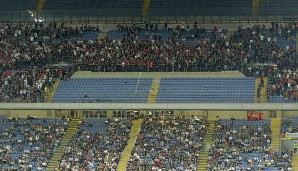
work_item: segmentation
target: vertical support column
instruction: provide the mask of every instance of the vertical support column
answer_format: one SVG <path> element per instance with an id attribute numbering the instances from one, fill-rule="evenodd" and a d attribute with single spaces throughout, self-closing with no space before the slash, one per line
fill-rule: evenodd
<path id="1" fill-rule="evenodd" d="M 276 111 L 276 118 L 282 118 L 283 114 L 283 111 Z"/>

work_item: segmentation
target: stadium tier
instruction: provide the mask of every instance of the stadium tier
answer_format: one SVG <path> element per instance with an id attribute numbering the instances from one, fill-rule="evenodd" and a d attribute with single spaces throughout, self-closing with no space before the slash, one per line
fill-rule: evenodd
<path id="1" fill-rule="evenodd" d="M 298 6 L 298 2 L 294 0 L 282 0 L 284 1 L 276 0 L 269 0 L 271 1 L 265 0 L 260 0 L 260 4 L 259 13 L 261 15 L 274 15 L 278 14 L 279 15 L 289 15 L 287 16 L 293 15 L 297 15 L 297 11 L 296 10 Z"/>
<path id="2" fill-rule="evenodd" d="M 23 10 L 23 12 L 26 12 L 26 10 L 34 10 L 36 9 L 38 0 L 25 0 L 27 1 L 19 0 L 8 1 L 6 0 L 0 0 L 0 5 L 1 3 L 0 10 Z"/>
<path id="3" fill-rule="evenodd" d="M 15 118 L 15 120 L 8 120 L 8 118 L 1 118 L 1 138 L 0 142 L 1 158 L 1 169 L 6 170 L 44 170 L 48 164 L 54 152 L 58 147 L 63 136 L 67 128 L 67 121 L 62 120 L 48 119 L 39 119 Z"/>
<path id="4" fill-rule="evenodd" d="M 298 130 L 298 118 L 296 117 L 292 117 L 290 118 L 283 118 L 281 121 L 281 133 L 284 134 L 288 132 L 289 133 L 296 133 Z"/>
<path id="5" fill-rule="evenodd" d="M 297 64 L 298 18 L 298 0 L 22 0 L 0 0 L 0 171 L 254 171 L 298 171 L 298 108 L 297 104 L 298 78 Z"/>
<path id="6" fill-rule="evenodd" d="M 157 98 L 157 103 L 254 103 L 255 79 L 253 78 L 165 78 L 161 80 Z"/>
<path id="7" fill-rule="evenodd" d="M 149 11 L 149 15 L 154 16 L 181 16 L 204 15 L 219 15 L 223 14 L 228 15 L 249 15 L 251 12 L 251 1 L 249 0 L 240 1 L 232 0 L 214 0 L 210 1 L 202 0 L 151 0 L 151 3 Z"/>
<path id="8" fill-rule="evenodd" d="M 205 131 L 205 124 L 203 120 L 187 119 L 180 117 L 175 117 L 171 118 L 167 116 L 163 117 L 155 118 L 147 118 L 143 121 L 141 129 L 136 141 L 135 145 L 133 149 L 126 169 L 127 171 L 150 170 L 187 170 L 191 171 L 196 170 L 198 161 L 198 155 L 201 148 L 203 142 L 203 138 Z"/>
<path id="9" fill-rule="evenodd" d="M 70 27 L 62 24 L 58 27 L 57 23 L 41 24 L 34 24 L 16 25 L 10 24 L 2 25 L 3 31 L 0 35 L 2 41 L 0 53 L 3 57 L 3 65 L 1 69 L 1 102 L 44 102 L 43 95 L 46 88 L 52 88 L 55 78 L 68 79 L 75 71 L 128 72 L 198 72 L 230 70 L 239 70 L 249 76 L 256 77 L 269 76 L 269 83 L 278 83 L 278 81 L 270 79 L 276 75 L 285 69 L 289 70 L 295 67 L 296 55 L 296 48 L 294 38 L 296 33 L 293 27 L 285 25 L 280 25 L 267 28 L 261 25 L 241 26 L 235 31 L 228 33 L 227 29 L 216 26 L 212 29 L 206 29 L 197 25 L 192 26 L 180 25 L 171 28 L 167 26 L 163 29 L 152 23 L 148 23 L 128 25 L 118 25 L 118 30 L 111 29 L 104 38 L 98 40 L 100 32 L 98 28 L 87 26 L 76 26 Z M 128 102 L 133 100 L 104 100 L 89 95 L 83 102 L 97 102 L 101 101 Z M 268 63 L 276 64 L 278 70 L 271 68 L 261 68 Z M 270 97 L 268 102 L 283 102 L 282 98 Z M 57 67 L 59 62 L 66 63 L 70 68 Z M 78 102 L 82 94 L 78 94 L 72 102 Z M 258 70 L 249 70 L 251 66 L 258 67 Z M 134 97 L 143 99 L 137 102 L 144 102 L 145 91 L 143 97 Z M 284 88 L 278 95 L 284 96 Z M 241 102 L 252 102 L 250 99 Z M 18 47 L 13 51 L 10 47 Z M 71 101 L 63 99 L 65 103 Z M 122 95 L 117 98 L 127 97 Z M 290 76 L 294 73 L 289 72 Z M 58 98 L 62 99 L 63 95 Z M 25 42 L 20 44 L 17 42 Z"/>
<path id="10" fill-rule="evenodd" d="M 182 28 L 184 29 L 178 32 L 174 30 L 170 29 L 158 30 L 158 28 L 154 28 L 157 26 L 153 24 L 152 28 L 145 29 L 145 30 L 141 29 L 133 30 L 134 34 L 136 35 L 136 39 L 147 40 L 156 40 L 167 43 L 171 40 L 176 39 L 177 36 L 177 41 L 182 44 L 191 45 L 195 46 L 200 44 L 200 39 L 204 39 L 204 38 L 216 36 L 217 34 L 218 33 L 213 30 L 207 29 L 197 30 L 186 28 L 188 29 Z M 109 30 L 106 36 L 114 40 L 118 40 L 124 37 L 130 37 L 131 35 L 130 31 L 126 31 L 120 28 L 117 30 Z M 219 33 L 220 31 L 221 36 L 226 36 L 227 32 L 228 32 L 227 29 L 221 29 L 221 27 Z M 149 24 L 148 22 L 148 27 L 150 27 Z M 214 41 L 216 40 L 211 40 Z"/>
<path id="11" fill-rule="evenodd" d="M 47 0 L 45 4 L 44 9 L 49 13 L 51 13 L 60 10 L 68 11 L 62 15 L 69 16 L 82 16 L 80 15 L 96 16 L 100 15 L 105 16 L 137 16 L 141 14 L 142 7 L 143 3 L 143 1 L 139 0 L 126 0 L 122 1 L 116 0 L 68 0 L 64 1 L 54 0 Z"/>
<path id="12" fill-rule="evenodd" d="M 288 170 L 291 166 L 291 152 L 287 152 L 287 151 L 279 153 L 277 152 L 272 152 L 270 147 L 272 138 L 271 133 L 270 120 L 254 121 L 248 121 L 245 119 L 219 119 L 216 124 L 216 128 L 213 136 L 214 138 L 214 143 L 212 144 L 210 154 L 209 152 L 207 171 L 219 170 L 227 170 L 231 169 L 240 170 L 262 170 L 266 171 L 283 170 Z"/>
<path id="13" fill-rule="evenodd" d="M 82 122 L 76 132 L 73 136 L 69 143 L 65 148 L 62 156 L 58 163 L 56 168 L 60 170 L 67 170 L 70 168 L 75 168 L 79 169 L 83 168 L 87 170 L 105 170 L 116 170 L 118 164 L 120 159 L 121 153 L 127 144 L 127 140 L 129 139 L 129 133 L 131 128 L 131 124 L 128 120 L 116 118 L 117 119 L 86 119 L 88 118 L 82 120 Z"/>
<path id="14" fill-rule="evenodd" d="M 141 79 L 133 78 L 111 78 L 93 79 L 81 78 L 83 79 L 74 78 L 66 81 L 61 81 L 57 89 L 52 101 L 53 103 L 70 102 L 81 102 L 96 103 L 94 102 L 103 103 L 128 103 L 132 102 L 137 103 L 147 103 L 149 92 L 151 85 L 152 79 L 140 78 Z"/>

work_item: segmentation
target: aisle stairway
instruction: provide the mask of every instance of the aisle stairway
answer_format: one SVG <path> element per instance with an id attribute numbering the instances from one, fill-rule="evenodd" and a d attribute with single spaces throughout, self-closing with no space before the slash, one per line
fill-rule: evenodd
<path id="1" fill-rule="evenodd" d="M 266 103 L 267 103 L 267 93 L 268 81 L 268 77 L 264 77 L 264 86 L 261 91 L 261 96 L 263 99 L 262 98 L 263 101 L 261 102 Z"/>
<path id="2" fill-rule="evenodd" d="M 142 14 L 143 18 L 144 17 L 148 16 L 149 8 L 150 8 L 151 0 L 145 0 L 143 1 Z"/>
<path id="3" fill-rule="evenodd" d="M 281 123 L 280 118 L 271 118 L 271 127 L 272 135 L 271 133 L 272 138 L 271 147 L 272 151 L 280 151 L 280 129 Z"/>
<path id="4" fill-rule="evenodd" d="M 61 141 L 60 145 L 56 151 L 55 152 L 51 159 L 49 164 L 48 165 L 46 169 L 48 171 L 54 171 L 58 160 L 60 160 L 61 157 L 63 153 L 65 147 L 69 142 L 76 131 L 79 125 L 78 122 L 81 120 L 79 119 L 72 119 L 69 123 L 69 127 L 65 133 L 65 134 L 62 140 Z"/>
<path id="5" fill-rule="evenodd" d="M 298 153 L 294 153 L 296 154 L 293 154 L 292 163 L 292 170 L 294 171 L 298 171 Z"/>
<path id="6" fill-rule="evenodd" d="M 207 161 L 208 163 L 208 157 L 212 142 L 212 137 L 214 132 L 215 124 L 215 120 L 214 118 L 210 118 L 209 120 L 208 118 L 209 123 L 209 127 L 208 127 L 205 135 L 204 136 L 203 141 L 203 145 L 201 150 L 199 154 L 199 159 L 197 167 L 197 171 L 206 171 Z"/>
<path id="7" fill-rule="evenodd" d="M 45 95 L 44 100 L 45 103 L 49 103 L 51 102 L 57 88 L 59 84 L 60 80 L 61 79 L 55 79 L 55 85 L 54 83 L 52 89 L 49 89 L 47 86 L 44 94 Z"/>
<path id="8" fill-rule="evenodd" d="M 296 42 L 295 40 L 296 44 L 296 54 L 298 54 L 298 32 L 296 32 Z M 297 58 L 296 60 L 298 60 Z"/>
<path id="9" fill-rule="evenodd" d="M 256 16 L 259 15 L 260 4 L 260 0 L 252 0 L 252 16 Z"/>
<path id="10" fill-rule="evenodd" d="M 127 143 L 127 145 L 121 155 L 121 156 L 117 169 L 117 171 L 125 171 L 127 163 L 131 154 L 131 152 L 135 144 L 138 133 L 139 133 L 142 121 L 143 120 L 140 119 L 133 121 L 133 124 L 130 133 L 130 138 Z"/>
<path id="11" fill-rule="evenodd" d="M 148 103 L 156 103 L 156 99 L 158 92 L 160 84 L 160 79 L 158 80 L 153 80 L 152 83 L 148 97 Z"/>
<path id="12" fill-rule="evenodd" d="M 267 91 L 268 81 L 268 77 L 264 77 L 264 87 L 261 88 L 261 99 L 260 103 L 267 103 Z M 254 99 L 254 103 L 258 103 L 257 93 L 258 85 L 260 81 L 260 78 L 256 78 L 255 81 L 255 90 Z"/>
<path id="13" fill-rule="evenodd" d="M 100 34 L 98 36 L 98 40 L 103 39 L 106 37 L 107 33 L 108 32 L 100 32 Z"/>
<path id="14" fill-rule="evenodd" d="M 44 8 L 46 0 L 38 0 L 36 9 L 38 9 L 36 10 L 40 13 L 43 8 Z"/>

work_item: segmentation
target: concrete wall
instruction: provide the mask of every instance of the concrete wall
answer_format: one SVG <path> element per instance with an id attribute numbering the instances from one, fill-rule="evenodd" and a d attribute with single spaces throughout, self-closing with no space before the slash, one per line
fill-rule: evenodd
<path id="1" fill-rule="evenodd" d="M 283 117 L 289 117 L 296 116 L 297 118 L 298 114 L 298 111 L 283 111 L 282 114 Z"/>
<path id="2" fill-rule="evenodd" d="M 35 115 L 40 118 L 53 118 L 55 117 L 54 112 L 54 110 L 11 110 L 9 114 L 9 117 L 16 117 L 14 116 L 24 117 L 24 118 L 28 116 L 29 115 Z"/>
<path id="3" fill-rule="evenodd" d="M 247 111 L 237 110 L 226 110 L 222 111 L 214 110 L 209 110 L 207 113 L 207 110 L 174 110 L 174 114 L 177 115 L 183 114 L 187 116 L 195 115 L 197 116 L 204 115 L 202 116 L 207 116 L 210 118 L 214 118 L 218 115 L 222 118 L 228 118 L 232 115 L 236 118 L 246 118 L 247 116 Z M 18 117 L 26 117 L 29 115 L 36 115 L 37 117 L 44 118 L 53 118 L 55 117 L 55 113 L 57 113 L 57 117 L 62 117 L 63 115 L 67 117 L 69 114 L 70 110 L 0 110 L 0 115 L 4 115 L 10 117 L 14 117 L 18 115 L 20 116 Z M 298 111 L 262 111 L 264 115 L 262 116 L 265 118 L 272 118 L 276 117 L 278 118 L 289 117 L 298 116 Z M 139 109 L 140 113 L 148 114 L 149 112 L 150 111 L 154 111 L 153 108 L 152 110 L 140 110 Z M 107 110 L 108 112 L 108 117 L 112 117 L 112 112 L 115 110 Z M 157 110 L 160 111 L 169 111 L 169 109 L 165 109 L 163 110 Z"/>
<path id="4" fill-rule="evenodd" d="M 232 114 L 234 118 L 239 119 L 247 118 L 247 111 L 214 111 L 210 110 L 209 112 L 208 110 L 208 118 L 216 118 L 217 114 L 220 118 L 230 118 L 230 117 Z M 263 113 L 263 117 L 266 118 L 270 118 L 270 112 L 268 111 L 260 111 Z"/>

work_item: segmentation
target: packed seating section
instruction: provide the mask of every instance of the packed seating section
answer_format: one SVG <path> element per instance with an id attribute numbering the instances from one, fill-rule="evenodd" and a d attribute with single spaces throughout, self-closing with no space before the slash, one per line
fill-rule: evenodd
<path id="1" fill-rule="evenodd" d="M 64 170 L 75 169 L 79 170 L 83 169 L 88 170 L 116 170 L 122 152 L 127 144 L 127 140 L 129 139 L 129 134 L 132 124 L 130 120 L 116 118 L 112 119 L 93 119 L 84 118 L 80 124 L 79 127 L 67 146 L 65 148 L 61 160 L 58 161 L 56 169 L 59 170 Z"/>
<path id="2" fill-rule="evenodd" d="M 281 137 L 284 138 L 286 133 L 297 133 L 298 131 L 298 117 L 291 117 L 287 118 L 282 118 L 281 121 L 281 127 L 280 134 L 281 132 Z"/>
<path id="3" fill-rule="evenodd" d="M 227 35 L 227 30 L 217 27 L 208 30 L 195 23 L 191 25 L 179 24 L 174 28 L 165 23 L 163 30 L 158 24 L 150 23 L 127 25 L 119 25 L 117 31 L 112 31 L 103 39 L 97 40 L 99 29 L 85 25 L 73 27 L 55 23 L 37 23 L 33 24 L 21 24 L 17 25 L 9 24 L 1 25 L 0 38 L 2 42 L 0 52 L 2 66 L 0 70 L 1 78 L 0 83 L 1 87 L 0 102 L 44 102 L 44 93 L 45 88 L 51 88 L 54 83 L 55 78 L 68 79 L 73 71 L 82 70 L 107 72 L 124 71 L 146 72 L 161 71 L 167 72 L 178 71 L 185 72 L 235 70 L 247 71 L 247 64 L 272 62 L 277 64 L 279 70 L 285 69 L 296 60 L 295 47 L 293 42 L 294 28 L 290 25 L 273 25 L 269 28 L 259 25 L 247 25 L 241 26 L 231 35 Z M 50 66 L 59 62 L 73 64 L 74 68 L 59 68 Z M 95 97 L 92 101 L 96 101 Z"/>
<path id="4" fill-rule="evenodd" d="M 249 121 L 245 119 L 236 119 L 232 117 L 231 119 L 219 119 L 216 121 L 215 130 L 213 137 L 214 141 L 212 145 L 208 158 L 208 163 L 207 168 L 209 171 L 216 170 L 220 171 L 227 170 L 263 170 L 267 171 L 284 170 L 291 170 L 292 152 L 288 151 L 276 152 L 272 152 L 270 149 L 272 137 L 271 138 L 270 120 Z"/>
<path id="5" fill-rule="evenodd" d="M 128 162 L 126 170 L 128 171 L 151 170 L 181 170 L 196 171 L 199 151 L 202 145 L 203 138 L 205 133 L 205 125 L 204 120 L 193 117 L 191 119 L 187 119 L 182 116 L 166 116 L 160 115 L 156 117 L 151 115 L 143 120 L 141 129 Z"/>
<path id="6" fill-rule="evenodd" d="M 271 69 L 270 71 L 271 71 L 268 76 L 269 79 L 268 86 L 267 90 L 268 102 L 273 103 L 296 103 L 298 102 L 297 97 L 297 93 L 298 87 L 297 83 L 298 81 L 298 77 L 297 73 L 293 71 L 289 68 L 288 70 L 275 70 Z"/>
<path id="7" fill-rule="evenodd" d="M 161 79 L 160 86 L 158 93 L 157 100 L 156 98 L 157 103 L 254 103 L 254 86 L 255 78 L 165 78 Z"/>
<path id="8" fill-rule="evenodd" d="M 93 79 L 81 78 L 73 78 L 69 80 L 61 81 L 57 89 L 53 98 L 52 102 L 56 103 L 67 102 L 86 102 L 93 103 L 97 102 L 106 103 L 132 103 L 130 102 L 139 103 L 145 103 L 147 102 L 152 80 L 151 78 L 97 78 Z"/>
<path id="9" fill-rule="evenodd" d="M 51 119 L 27 118 L 20 118 L 16 117 L 10 120 L 4 116 L 0 118 L 1 124 L 0 145 L 1 157 L 0 164 L 1 169 L 8 170 L 44 170 L 49 162 L 53 153 L 57 149 L 68 126 L 68 121 L 61 119 Z"/>

